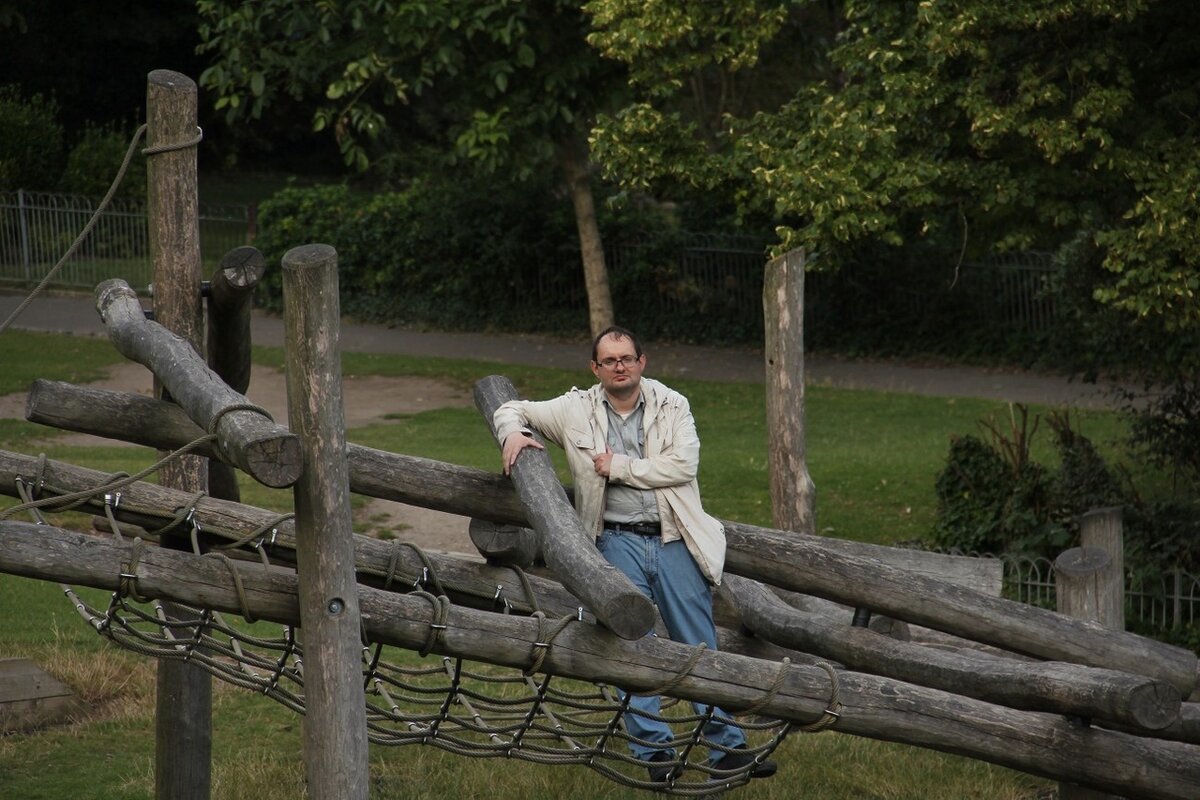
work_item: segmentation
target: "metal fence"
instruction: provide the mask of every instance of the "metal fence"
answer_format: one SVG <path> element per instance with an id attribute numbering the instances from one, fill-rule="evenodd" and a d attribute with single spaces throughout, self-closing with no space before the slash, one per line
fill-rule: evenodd
<path id="1" fill-rule="evenodd" d="M 1054 323 L 1056 311 L 1054 295 L 1048 286 L 1052 270 L 1051 253 L 1035 251 L 995 255 L 983 262 L 970 265 L 965 274 L 965 280 L 971 283 L 979 304 L 989 322 L 1034 332 L 1048 331 Z"/>
<path id="2" fill-rule="evenodd" d="M 688 232 L 672 237 L 632 237 L 615 241 L 606 251 L 614 302 L 626 320 L 646 338 L 676 338 L 700 331 L 721 341 L 761 341 L 763 325 L 762 295 L 767 248 L 766 240 L 748 236 Z"/>
<path id="3" fill-rule="evenodd" d="M 90 220 L 99 204 L 99 198 L 18 190 L 0 192 L 0 283 L 30 284 L 40 281 L 59 260 Z M 85 241 L 54 279 L 55 286 L 90 289 L 107 278 L 122 278 L 135 287 L 149 284 L 152 273 L 145 199 L 114 198 Z M 252 211 L 245 205 L 201 205 L 198 210 L 201 253 L 206 265 L 215 265 L 228 250 L 250 242 Z"/>
<path id="4" fill-rule="evenodd" d="M 624 321 L 649 338 L 702 338 L 725 342 L 762 342 L 762 293 L 768 241 L 761 237 L 686 232 L 674 235 L 630 236 L 611 242 L 607 249 L 611 287 Z M 1054 322 L 1054 298 L 1048 287 L 1050 256 L 1028 251 L 965 266 L 956 286 L 948 286 L 943 274 L 927 271 L 881 281 L 869 265 L 848 265 L 836 273 L 810 273 L 805 291 L 806 327 L 818 335 L 823 323 L 850 329 L 888 325 L 904 330 L 930 317 L 932 308 L 951 304 L 968 318 L 1000 329 L 1046 331 Z M 0 284 L 35 284 L 51 269 L 91 218 L 99 201 L 95 198 L 17 190 L 0 192 Z M 106 278 L 122 278 L 137 288 L 148 283 L 152 274 L 145 200 L 115 199 L 102 216 L 87 240 L 56 277 L 56 286 L 89 289 Z M 586 295 L 579 270 L 543 269 L 526 276 L 508 275 L 512 291 L 520 298 L 533 297 L 549 317 L 555 312 L 576 316 L 586 308 Z M 243 205 L 199 206 L 201 249 L 207 271 L 229 250 L 253 239 L 253 208 Z"/>
<path id="5" fill-rule="evenodd" d="M 1148 629 L 1166 631 L 1200 624 L 1200 578 L 1178 567 L 1154 576 L 1141 576 L 1127 572 L 1125 590 L 1125 610 L 1127 623 L 1136 622 Z M 937 552 L 974 557 L 999 559 L 1003 566 L 1003 595 L 1016 601 L 1051 609 L 1056 608 L 1056 587 L 1053 563 L 1049 558 L 1015 553 L 993 554 L 955 549 L 927 548 Z"/>

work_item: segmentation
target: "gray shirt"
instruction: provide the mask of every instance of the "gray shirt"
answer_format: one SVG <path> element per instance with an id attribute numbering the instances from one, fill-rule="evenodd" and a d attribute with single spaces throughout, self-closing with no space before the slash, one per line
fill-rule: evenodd
<path id="1" fill-rule="evenodd" d="M 604 519 L 613 522 L 629 524 L 636 523 L 659 522 L 659 514 L 653 490 L 643 490 L 610 482 L 606 488 Z M 608 422 L 607 444 L 611 452 L 621 454 L 631 458 L 643 458 L 645 398 L 641 397 L 632 412 L 623 417 L 605 400 Z"/>

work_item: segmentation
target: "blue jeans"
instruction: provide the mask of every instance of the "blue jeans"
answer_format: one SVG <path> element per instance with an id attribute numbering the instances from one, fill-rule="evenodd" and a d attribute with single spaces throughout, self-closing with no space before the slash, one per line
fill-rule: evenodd
<path id="1" fill-rule="evenodd" d="M 712 613 L 712 590 L 683 541 L 677 540 L 664 545 L 659 537 L 605 529 L 597 541 L 599 552 L 630 579 L 636 587 L 655 602 L 672 640 L 691 645 L 705 643 L 714 651 L 717 643 Z M 625 717 L 626 728 L 631 737 L 630 748 L 635 757 L 644 760 L 670 742 L 673 734 L 666 723 L 629 712 Z M 704 726 L 703 734 L 708 741 L 729 749 L 745 744 L 745 737 L 740 728 L 714 718 Z M 635 695 L 630 702 L 631 707 L 645 713 L 659 715 L 660 697 Z M 693 707 L 698 716 L 707 713 L 709 706 L 693 702 Z M 715 761 L 726 755 L 724 751 L 712 748 L 709 761 Z M 728 717 L 719 707 L 714 714 L 719 717 Z M 660 743 L 659 748 L 642 742 Z"/>

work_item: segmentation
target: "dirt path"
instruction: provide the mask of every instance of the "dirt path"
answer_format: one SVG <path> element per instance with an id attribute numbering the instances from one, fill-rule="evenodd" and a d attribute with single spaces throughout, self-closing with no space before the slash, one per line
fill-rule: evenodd
<path id="1" fill-rule="evenodd" d="M 367 376 L 346 378 L 343 385 L 347 429 L 386 422 L 389 414 L 410 414 L 443 407 L 468 407 L 473 404 L 469 394 L 441 382 L 424 378 Z M 458 516 L 373 498 L 356 512 L 356 521 L 377 536 L 391 535 L 429 550 L 468 553 L 474 552 L 467 531 L 468 519 Z M 286 384 L 283 371 L 256 367 L 247 397 L 281 421 L 287 418 Z M 151 375 L 144 367 L 131 361 L 112 366 L 105 378 L 88 386 L 146 395 L 151 393 Z M 54 442 L 76 446 L 136 446 L 88 435 L 71 433 L 56 437 Z M 0 396 L 0 418 L 24 419 L 26 393 Z"/>

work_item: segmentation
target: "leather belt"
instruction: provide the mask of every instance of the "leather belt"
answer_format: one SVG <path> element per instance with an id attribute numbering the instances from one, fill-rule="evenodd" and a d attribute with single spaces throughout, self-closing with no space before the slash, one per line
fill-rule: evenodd
<path id="1" fill-rule="evenodd" d="M 603 527 L 608 530 L 632 533 L 644 536 L 661 536 L 661 524 L 656 522 L 636 523 L 629 524 L 604 521 Z"/>

